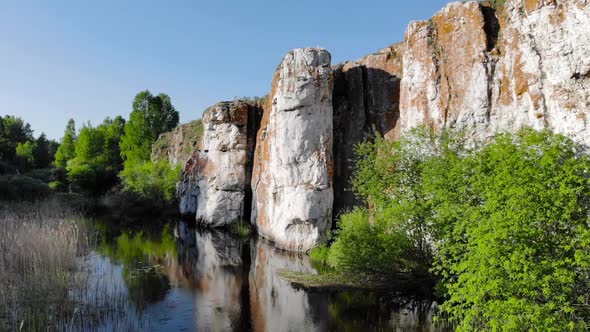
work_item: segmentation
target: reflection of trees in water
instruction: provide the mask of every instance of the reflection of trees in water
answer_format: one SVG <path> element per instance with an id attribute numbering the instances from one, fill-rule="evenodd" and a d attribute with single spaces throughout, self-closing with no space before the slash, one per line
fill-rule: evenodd
<path id="1" fill-rule="evenodd" d="M 103 241 L 102 245 L 98 248 L 98 252 L 110 258 L 114 263 L 122 265 L 122 275 L 128 294 L 129 299 L 141 310 L 150 304 L 163 300 L 170 288 L 169 281 L 164 271 L 163 266 L 169 258 L 177 256 L 176 247 L 176 242 L 172 234 L 172 227 L 167 225 L 160 233 L 152 234 L 141 232 L 133 233 L 125 231 L 112 242 Z"/>
<path id="2" fill-rule="evenodd" d="M 366 329 L 377 330 L 426 331 L 434 331 L 438 329 L 432 324 L 433 308 L 433 302 L 428 299 L 415 298 L 404 296 L 400 297 L 390 293 L 371 292 L 357 290 L 340 292 L 329 295 L 329 312 L 332 319 L 332 328 L 341 331 L 357 331 L 361 325 Z"/>
<path id="3" fill-rule="evenodd" d="M 437 330 L 429 323 L 432 317 L 431 302 L 397 294 L 387 294 L 363 291 L 338 291 L 328 292 L 297 289 L 275 272 L 280 269 L 298 272 L 317 273 L 307 255 L 279 250 L 264 240 L 244 240 L 224 232 L 195 230 L 180 222 L 172 228 L 168 227 L 155 236 L 142 233 L 122 233 L 112 245 L 103 247 L 101 251 L 123 266 L 123 277 L 130 298 L 140 310 L 151 303 L 162 301 L 171 287 L 191 289 L 194 299 L 194 321 L 196 330 L 216 330 L 233 331 L 340 330 L 344 331 L 371 330 L 405 330 L 428 331 Z"/>

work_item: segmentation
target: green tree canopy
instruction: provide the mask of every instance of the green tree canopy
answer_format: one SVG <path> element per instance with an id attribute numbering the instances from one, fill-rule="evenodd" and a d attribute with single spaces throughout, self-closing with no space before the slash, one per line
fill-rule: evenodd
<path id="1" fill-rule="evenodd" d="M 117 172 L 121 170 L 123 162 L 120 149 L 120 145 L 121 139 L 124 133 L 125 121 L 121 116 L 118 116 L 113 119 L 106 118 L 103 123 L 99 126 L 104 132 L 105 139 L 104 156 L 106 164 L 111 166 Z"/>
<path id="2" fill-rule="evenodd" d="M 75 157 L 75 149 L 76 131 L 74 119 L 70 119 L 67 124 L 61 143 L 55 154 L 55 165 L 63 168 L 67 167 L 67 162 Z"/>
<path id="3" fill-rule="evenodd" d="M 50 141 L 46 137 L 46 136 L 43 132 L 36 140 L 33 149 L 34 162 L 35 168 L 45 168 L 49 167 L 53 159 L 52 151 L 50 151 Z"/>
<path id="4" fill-rule="evenodd" d="M 121 152 L 125 162 L 136 162 L 147 161 L 150 159 L 151 147 L 160 134 L 171 130 L 178 125 L 179 115 L 171 103 L 170 97 L 162 93 L 154 97 L 148 90 L 138 93 L 133 102 L 133 109 L 130 115 L 130 119 L 125 125 L 124 134 L 121 140 Z"/>
<path id="5" fill-rule="evenodd" d="M 34 164 L 34 145 L 31 141 L 27 141 L 24 143 L 18 143 L 17 147 L 16 148 L 16 156 L 25 163 L 22 165 L 28 168 Z"/>
<path id="6" fill-rule="evenodd" d="M 25 123 L 21 118 L 9 115 L 0 118 L 0 159 L 7 161 L 16 161 L 16 149 L 19 144 L 34 140 L 33 133 L 29 123 Z"/>

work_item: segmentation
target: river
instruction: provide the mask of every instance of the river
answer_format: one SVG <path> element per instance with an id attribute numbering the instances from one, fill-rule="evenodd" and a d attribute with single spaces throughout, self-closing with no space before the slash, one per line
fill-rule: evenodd
<path id="1" fill-rule="evenodd" d="M 431 300 L 405 296 L 397 296 L 392 292 L 373 292 L 356 290 L 307 290 L 293 285 L 277 274 L 277 270 L 283 269 L 298 272 L 318 273 L 307 255 L 278 250 L 264 240 L 253 237 L 244 239 L 227 233 L 194 229 L 181 221 L 154 231 L 121 231 L 102 224 L 100 239 L 83 259 L 83 263 L 90 276 L 83 299 L 109 313 L 95 322 L 84 320 L 76 324 L 81 329 L 91 326 L 99 330 L 200 331 L 438 331 L 443 330 L 432 322 L 434 304 Z"/>

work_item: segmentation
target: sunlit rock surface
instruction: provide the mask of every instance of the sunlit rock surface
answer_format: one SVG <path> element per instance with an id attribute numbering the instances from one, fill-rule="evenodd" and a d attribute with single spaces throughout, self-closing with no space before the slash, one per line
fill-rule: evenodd
<path id="1" fill-rule="evenodd" d="M 288 53 L 276 72 L 256 142 L 251 130 L 242 133 L 243 124 L 210 120 L 200 148 L 187 166 L 179 187 L 181 211 L 196 211 L 201 222 L 214 226 L 224 225 L 252 212 L 251 220 L 259 234 L 287 250 L 305 251 L 325 240 L 331 217 L 360 204 L 351 191 L 350 181 L 358 158 L 354 152 L 354 145 L 371 139 L 376 132 L 396 141 L 403 132 L 422 125 L 435 129 L 450 128 L 463 130 L 468 140 L 491 138 L 497 132 L 514 132 L 523 127 L 548 128 L 590 145 L 590 133 L 587 129 L 590 104 L 590 4 L 585 0 L 507 0 L 503 6 L 473 1 L 450 3 L 429 20 L 412 22 L 407 29 L 403 41 L 358 60 L 330 67 L 330 55 L 324 50 L 315 48 L 297 49 Z M 254 155 L 244 154 L 243 143 L 245 139 L 257 150 Z M 249 200 L 249 163 L 253 163 L 252 185 L 253 201 Z M 215 150 L 212 145 L 231 147 L 225 150 Z"/>
<path id="2" fill-rule="evenodd" d="M 550 128 L 560 133 L 571 135 L 580 142 L 590 144 L 590 133 L 587 129 L 587 117 L 590 109 L 590 7 L 587 1 L 572 0 L 556 1 L 534 0 L 528 1 L 508 0 L 505 5 L 497 10 L 477 2 L 457 3 L 450 4 L 428 21 L 413 22 L 406 32 L 403 48 L 400 112 L 402 132 L 418 125 L 426 125 L 436 129 L 446 127 L 464 129 L 469 137 L 486 138 L 500 131 L 515 131 L 525 126 L 537 129 Z"/>
<path id="3" fill-rule="evenodd" d="M 202 117 L 203 134 L 196 153 L 186 162 L 179 188 L 179 195 L 181 212 L 187 212 L 194 211 L 198 223 L 213 227 L 219 227 L 239 221 L 250 211 L 249 205 L 250 185 L 254 139 L 262 109 L 257 104 L 240 101 L 222 102 L 207 109 Z"/>
<path id="4" fill-rule="evenodd" d="M 332 187 L 333 165 L 332 155 L 333 139 L 332 91 L 333 87 L 332 69 L 330 65 L 330 54 L 325 50 L 316 48 L 294 49 L 286 55 L 275 73 L 272 89 L 257 138 L 252 185 L 253 189 L 252 222 L 260 235 L 272 241 L 280 248 L 296 251 L 305 251 L 326 240 L 332 217 L 333 194 Z"/>

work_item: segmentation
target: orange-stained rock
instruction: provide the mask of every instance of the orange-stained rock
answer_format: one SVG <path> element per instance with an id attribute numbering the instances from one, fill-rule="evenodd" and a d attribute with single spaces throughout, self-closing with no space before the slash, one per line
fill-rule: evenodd
<path id="1" fill-rule="evenodd" d="M 203 115 L 203 135 L 197 150 L 193 156 L 187 160 L 179 188 L 181 208 L 185 213 L 194 211 L 198 223 L 213 227 L 223 226 L 243 220 L 245 212 L 249 212 L 250 183 L 254 144 L 254 138 L 263 109 L 256 103 L 241 101 L 233 102 L 221 102 L 207 109 Z"/>
<path id="2" fill-rule="evenodd" d="M 334 215 L 336 216 L 341 212 L 360 203 L 351 190 L 350 182 L 356 161 L 355 146 L 373 136 L 375 130 L 389 138 L 394 139 L 399 137 L 399 96 L 402 65 L 401 60 L 401 44 L 396 44 L 353 62 L 347 62 L 334 66 L 334 89 L 333 94 L 334 130 L 334 176 L 333 180 L 334 190 Z"/>
<path id="3" fill-rule="evenodd" d="M 260 235 L 272 241 L 279 248 L 296 251 L 306 251 L 326 240 L 331 225 L 333 197 L 331 171 L 333 167 L 332 155 L 333 141 L 332 97 L 333 81 L 330 54 L 325 50 L 316 48 L 294 49 L 286 55 L 278 68 L 273 81 L 272 89 L 257 138 L 252 184 L 253 192 L 253 199 L 251 220 Z"/>
<path id="4" fill-rule="evenodd" d="M 567 134 L 586 144 L 590 144 L 590 135 L 585 120 L 590 108 L 590 4 L 584 0 L 530 0 L 508 0 L 497 12 L 488 4 L 475 2 L 451 3 L 429 21 L 413 22 L 407 30 L 404 42 L 400 108 L 400 119 L 402 132 L 420 124 L 436 128 L 446 127 L 466 130 L 467 137 L 486 138 L 497 132 L 517 130 L 525 126 L 538 129 L 549 128 L 557 132 Z"/>

